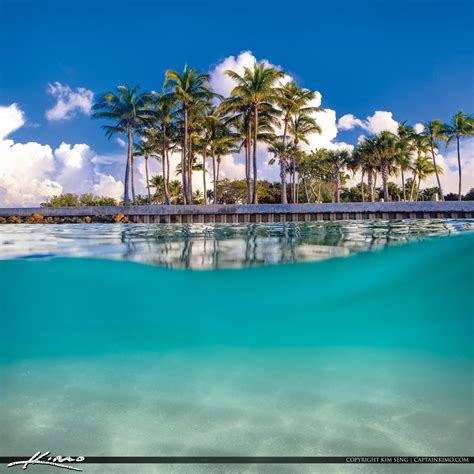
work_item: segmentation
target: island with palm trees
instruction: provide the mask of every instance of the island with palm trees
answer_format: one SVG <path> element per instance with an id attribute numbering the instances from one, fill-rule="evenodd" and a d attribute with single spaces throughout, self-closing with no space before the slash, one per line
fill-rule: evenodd
<path id="1" fill-rule="evenodd" d="M 474 117 L 462 111 L 457 112 L 449 124 L 437 119 L 413 127 L 405 123 L 399 124 L 397 132 L 385 131 L 359 139 L 358 146 L 308 149 L 310 135 L 322 133 L 314 113 L 325 111 L 315 105 L 315 93 L 286 79 L 283 71 L 265 63 L 254 64 L 253 68 L 246 67 L 242 74 L 227 69 L 226 75 L 235 83 L 229 97 L 223 97 L 212 90 L 209 76 L 187 66 L 180 72 L 167 70 L 160 92 L 141 92 L 138 86 L 122 85 L 100 96 L 93 107 L 92 119 L 104 121 L 102 126 L 108 139 L 117 135 L 125 137 L 127 149 L 122 203 L 110 198 L 85 195 L 65 194 L 51 198 L 37 214 L 52 217 L 122 216 L 126 219 L 136 215 L 225 214 L 236 212 L 235 208 L 205 211 L 204 205 L 222 205 L 293 204 L 292 208 L 283 208 L 278 212 L 287 216 L 309 215 L 315 217 L 326 208 L 321 203 L 332 203 L 343 207 L 327 212 L 371 215 L 380 212 L 415 215 L 419 213 L 449 213 L 443 217 L 470 217 L 471 209 L 468 204 L 440 206 L 441 202 L 470 201 L 474 198 L 474 188 L 462 196 L 462 170 L 461 139 L 474 136 Z M 443 170 L 437 161 L 437 152 L 442 142 L 447 150 L 452 144 L 456 147 L 459 182 L 457 194 L 443 192 L 442 178 Z M 245 157 L 245 178 L 232 180 L 221 176 L 221 163 L 233 153 L 243 153 Z M 263 146 L 271 156 L 267 165 L 279 166 L 279 183 L 258 179 L 259 148 Z M 137 160 L 144 159 L 146 195 L 136 194 L 134 172 Z M 3 210 L 0 215 L 1 222 L 18 222 L 33 211 Z M 105 206 L 124 208 L 78 211 L 44 211 L 49 208 L 100 207 Z M 159 161 L 161 172 L 151 177 L 149 171 L 149 159 Z M 346 208 L 343 203 L 378 203 L 378 207 Z M 432 176 L 436 177 L 437 186 L 422 189 L 423 181 Z M 260 210 L 245 208 L 238 212 L 249 215 L 266 213 Z M 391 201 L 403 203 L 403 207 L 379 207 Z M 174 168 L 170 163 L 170 155 L 180 157 Z M 184 206 L 181 211 L 165 209 L 171 206 Z M 400 185 L 389 179 L 393 177 L 400 177 Z M 314 206 L 303 208 L 294 207 L 303 204 Z M 348 185 L 357 177 L 357 185 Z M 129 211 L 136 206 L 142 207 L 137 211 Z M 413 204 L 425 202 L 424 206 Z"/>

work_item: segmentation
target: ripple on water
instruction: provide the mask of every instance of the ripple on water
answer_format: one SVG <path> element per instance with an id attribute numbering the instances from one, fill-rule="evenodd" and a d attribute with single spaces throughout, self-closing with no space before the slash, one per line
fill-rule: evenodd
<path id="1" fill-rule="evenodd" d="M 140 224 L 114 225 L 107 224 L 15 225 L 2 225 L 0 229 L 0 259 L 19 258 L 38 259 L 56 257 L 85 257 L 123 259 L 168 267 L 201 269 L 239 267 L 290 262 L 322 260 L 326 258 L 346 256 L 363 251 L 378 249 L 389 245 L 474 230 L 474 220 L 438 219 L 419 219 L 415 220 L 378 220 L 290 223 L 237 224 Z"/>

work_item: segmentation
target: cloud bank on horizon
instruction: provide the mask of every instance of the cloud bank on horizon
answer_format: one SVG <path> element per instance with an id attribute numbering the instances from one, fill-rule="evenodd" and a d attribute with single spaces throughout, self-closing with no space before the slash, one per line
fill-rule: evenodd
<path id="1" fill-rule="evenodd" d="M 8 105 L 0 105 L 0 206 L 5 207 L 38 205 L 55 195 L 65 192 L 84 193 L 88 192 L 121 199 L 123 191 L 123 176 L 126 158 L 122 139 L 118 137 L 116 142 L 123 148 L 119 153 L 97 154 L 87 143 L 69 144 L 65 141 L 54 146 L 35 142 L 17 143 L 8 136 L 26 125 L 26 113 L 14 102 Z M 303 145 L 307 150 L 318 148 L 345 148 L 351 150 L 353 145 L 337 140 L 339 131 L 359 129 L 365 133 L 359 136 L 360 142 L 365 136 L 387 130 L 397 134 L 398 123 L 390 111 L 375 111 L 371 116 L 361 119 L 352 114 L 343 115 L 338 120 L 336 110 L 327 109 L 314 115 L 323 132 L 309 136 L 309 145 Z M 59 122 L 73 119 L 81 114 L 90 115 L 95 93 L 81 86 L 75 89 L 58 81 L 48 85 L 47 93 L 56 99 L 55 105 L 44 113 L 47 121 Z M 245 67 L 252 67 L 257 60 L 249 50 L 234 56 L 229 56 L 216 65 L 210 72 L 210 85 L 217 92 L 227 97 L 235 85 L 225 72 L 228 68 L 242 74 Z M 445 156 L 439 152 L 438 159 L 444 170 L 443 185 L 445 192 L 457 192 L 457 164 L 455 152 L 450 150 Z M 474 159 L 473 140 L 464 140 L 463 145 L 463 192 L 474 186 Z M 234 179 L 244 178 L 244 158 L 242 153 L 222 157 L 221 171 L 222 177 Z M 270 156 L 264 144 L 258 144 L 259 178 L 274 181 L 279 179 L 279 167 L 268 165 Z M 136 160 L 137 192 L 145 194 L 145 174 L 143 160 Z M 202 174 L 195 171 L 194 188 L 202 190 Z M 312 105 L 321 107 L 323 96 L 318 90 Z M 159 164 L 151 160 L 151 175 L 160 173 Z M 178 164 L 180 157 L 172 153 L 170 162 L 172 169 Z M 431 177 L 425 182 L 425 186 L 436 186 L 435 178 Z M 415 124 L 415 130 L 420 131 L 421 124 Z M 292 80 L 292 76 L 286 75 L 284 81 Z M 358 177 L 354 177 L 353 183 L 358 182 Z M 267 59 L 262 61 L 271 64 Z"/>

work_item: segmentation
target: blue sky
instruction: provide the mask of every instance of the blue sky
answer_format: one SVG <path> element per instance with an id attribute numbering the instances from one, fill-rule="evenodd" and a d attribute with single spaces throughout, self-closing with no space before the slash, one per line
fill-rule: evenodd
<path id="1" fill-rule="evenodd" d="M 280 66 L 304 86 L 322 93 L 324 107 L 335 110 L 338 118 L 349 113 L 363 119 L 378 110 L 391 112 L 396 120 L 414 123 L 439 117 L 446 120 L 460 108 L 472 113 L 474 102 L 472 87 L 474 83 L 473 2 L 468 0 L 338 1 L 241 1 L 237 2 L 197 1 L 168 2 L 145 0 L 130 2 L 102 0 L 90 1 L 0 0 L 0 49 L 3 65 L 0 71 L 0 106 L 15 103 L 24 111 L 27 123 L 8 136 L 18 142 L 32 141 L 57 147 L 62 141 L 72 144 L 86 143 L 98 153 L 112 153 L 119 145 L 105 139 L 98 123 L 80 112 L 73 120 L 47 121 L 44 113 L 55 104 L 55 98 L 46 93 L 47 85 L 57 81 L 72 88 L 83 87 L 97 94 L 122 83 L 139 84 L 145 89 L 160 89 L 166 68 L 181 69 L 184 63 L 207 72 L 227 57 L 250 50 L 258 60 L 267 59 L 273 64 Z M 361 130 L 339 132 L 337 139 L 354 143 Z"/>

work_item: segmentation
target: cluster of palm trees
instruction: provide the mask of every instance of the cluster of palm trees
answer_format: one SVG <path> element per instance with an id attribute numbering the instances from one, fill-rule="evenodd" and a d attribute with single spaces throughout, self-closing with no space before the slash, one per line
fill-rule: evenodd
<path id="1" fill-rule="evenodd" d="M 421 134 L 405 124 L 401 124 L 397 134 L 386 132 L 367 138 L 357 146 L 352 153 L 346 150 L 316 150 L 310 153 L 304 151 L 302 144 L 309 145 L 309 136 L 322 132 L 313 114 L 324 110 L 315 106 L 315 94 L 291 81 L 285 81 L 283 72 L 264 63 L 256 64 L 251 68 L 245 68 L 242 74 L 229 70 L 225 73 L 236 83 L 229 97 L 222 97 L 211 89 L 208 76 L 186 66 L 182 72 L 167 70 L 161 92 L 144 93 L 139 91 L 139 87 L 119 86 L 116 91 L 103 94 L 94 105 L 93 118 L 110 120 L 113 124 L 104 126 L 107 138 L 119 134 L 125 135 L 127 140 L 127 157 L 124 182 L 124 204 L 128 205 L 137 201 L 134 183 L 134 160 L 139 157 L 144 159 L 148 202 L 152 202 L 152 187 L 162 187 L 163 204 L 170 204 L 170 190 L 176 188 L 176 175 L 181 177 L 182 203 L 193 204 L 196 194 L 193 190 L 193 171 L 202 171 L 204 203 L 219 202 L 218 187 L 222 159 L 230 154 L 245 150 L 245 178 L 247 193 L 247 203 L 258 203 L 257 182 L 258 143 L 264 144 L 272 156 L 270 164 L 277 162 L 280 170 L 281 203 L 298 202 L 299 185 L 314 186 L 314 179 L 331 179 L 334 184 L 334 201 L 339 202 L 341 177 L 348 171 L 362 173 L 361 192 L 364 201 L 364 178 L 367 177 L 367 200 L 373 201 L 378 176 L 381 175 L 384 199 L 390 200 L 388 178 L 401 172 L 404 200 L 416 199 L 422 181 L 433 172 L 437 175 L 439 198 L 444 199 L 439 175 L 443 172 L 436 162 L 436 153 L 439 141 L 446 140 L 446 147 L 456 140 L 459 166 L 459 190 L 461 190 L 460 138 L 474 135 L 474 119 L 463 112 L 456 114 L 451 124 L 446 125 L 437 120 L 425 124 Z M 162 175 L 150 178 L 148 163 L 151 157 L 162 164 Z M 179 154 L 180 161 L 176 169 L 170 169 L 170 153 Z M 207 174 L 212 177 L 213 189 L 207 192 Z M 411 180 L 405 181 L 405 173 L 413 172 Z M 210 159 L 212 170 L 207 169 Z M 406 182 L 411 184 L 406 190 Z"/>
<path id="2" fill-rule="evenodd" d="M 363 179 L 367 175 L 368 201 L 374 201 L 377 177 L 380 173 L 382 182 L 383 198 L 389 201 L 388 177 L 400 174 L 402 186 L 402 200 L 417 200 L 419 194 L 422 181 L 434 174 L 437 181 L 437 195 L 440 200 L 445 200 L 440 176 L 444 171 L 436 161 L 439 142 L 446 141 L 446 150 L 452 142 L 456 141 L 459 176 L 459 184 L 458 199 L 461 200 L 462 174 L 460 143 L 461 137 L 474 136 L 474 118 L 460 110 L 453 118 L 450 124 L 445 124 L 440 120 L 435 120 L 423 123 L 423 129 L 418 133 L 410 126 L 405 123 L 399 124 L 397 133 L 384 131 L 374 136 L 363 139 L 344 163 L 352 171 L 360 171 Z M 408 190 L 405 175 L 410 172 L 413 174 L 409 180 L 410 185 Z M 361 199 L 364 200 L 364 192 Z"/>

